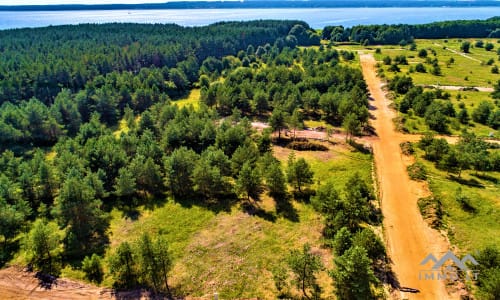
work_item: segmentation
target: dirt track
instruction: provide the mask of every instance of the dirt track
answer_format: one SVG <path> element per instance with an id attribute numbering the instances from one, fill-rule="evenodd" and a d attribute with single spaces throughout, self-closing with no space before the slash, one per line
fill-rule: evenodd
<path id="1" fill-rule="evenodd" d="M 111 290 L 97 287 L 89 285 L 66 279 L 60 279 L 48 289 L 41 287 L 39 280 L 34 277 L 34 273 L 29 272 L 25 272 L 15 267 L 11 267 L 6 269 L 0 270 L 0 299 L 56 299 L 72 300 L 89 299 L 113 299 Z"/>
<path id="2" fill-rule="evenodd" d="M 393 263 L 392 268 L 396 275 L 400 287 L 406 287 L 418 289 L 420 293 L 407 293 L 399 292 L 393 293 L 393 298 L 416 299 L 456 299 L 448 294 L 443 283 L 439 281 L 423 281 L 418 279 L 421 262 L 430 252 L 439 257 L 449 249 L 446 239 L 437 232 L 429 228 L 421 216 L 417 204 L 417 200 L 428 192 L 426 186 L 412 181 L 408 177 L 404 160 L 402 156 L 399 144 L 409 138 L 395 131 L 392 120 L 394 116 L 393 112 L 389 107 L 389 102 L 381 88 L 382 83 L 376 76 L 375 61 L 372 55 L 362 54 L 361 59 L 363 73 L 373 100 L 372 105 L 377 108 L 371 112 L 374 116 L 373 125 L 379 138 L 373 142 L 373 146 L 381 197 L 381 202 L 384 219 L 384 227 L 389 255 Z"/>

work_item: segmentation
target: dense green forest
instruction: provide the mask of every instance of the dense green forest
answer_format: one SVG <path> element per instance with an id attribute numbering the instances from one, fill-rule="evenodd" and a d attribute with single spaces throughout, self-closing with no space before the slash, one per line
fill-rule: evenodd
<path id="1" fill-rule="evenodd" d="M 63 269 L 82 273 L 87 281 L 122 289 L 145 288 L 168 296 L 178 296 L 170 278 L 175 261 L 164 233 L 142 230 L 138 239 L 109 241 L 113 214 L 118 211 L 132 222 L 137 221 L 139 211 L 146 207 L 153 212 L 166 202 L 199 207 L 218 214 L 238 205 L 246 213 L 272 219 L 257 205 L 262 198 L 269 198 L 275 204 L 277 216 L 298 223 L 293 201 L 309 206 L 322 227 L 321 242 L 335 256 L 328 274 L 338 299 L 369 299 L 381 296 L 380 285 L 386 283 L 389 270 L 383 242 L 371 228 L 380 226 L 381 218 L 371 185 L 356 171 L 339 186 L 317 180 L 315 172 L 334 172 L 347 167 L 339 166 L 327 171 L 314 169 L 311 162 L 291 151 L 287 161 L 273 152 L 273 146 L 292 144 L 313 147 L 322 145 L 296 139 L 294 130 L 304 128 L 304 120 L 344 128 L 348 138 L 369 130 L 369 101 L 366 84 L 359 68 L 354 65 L 357 54 L 320 43 L 321 36 L 302 21 L 252 21 L 248 22 L 225 22 L 203 27 L 183 27 L 172 25 L 117 24 L 64 26 L 0 31 L 0 247 L 0 264 L 21 263 L 48 274 L 59 275 Z M 499 18 L 484 21 L 460 21 L 411 26 L 362 26 L 349 29 L 326 27 L 322 37 L 332 41 L 351 41 L 371 43 L 411 42 L 413 38 L 439 35 L 446 31 L 450 35 L 461 34 L 464 25 L 478 36 L 496 36 Z M 483 142 L 472 135 L 464 135 L 455 147 L 429 135 L 418 144 L 429 161 L 460 176 L 462 170 L 489 171 L 499 169 L 498 154 L 488 152 L 493 145 Z M 306 242 L 301 249 L 288 249 L 289 257 L 277 268 L 265 271 L 272 277 L 278 296 L 314 298 L 322 295 L 317 274 L 326 270 L 318 254 Z M 414 84 L 409 76 L 399 76 L 390 81 L 389 88 L 404 99 L 396 107 L 402 112 L 412 111 L 425 118 L 430 128 L 438 132 L 447 132 L 449 118 L 462 118 L 445 100 L 451 96 L 439 90 L 429 92 Z M 498 110 L 481 103 L 471 115 L 480 122 L 498 129 Z M 201 98 L 184 106 L 178 102 L 195 90 Z M 270 128 L 256 131 L 251 122 L 268 123 Z M 360 160 L 357 155 L 358 146 L 347 156 Z M 489 278 L 498 274 L 495 262 Z M 484 260 L 491 256 L 485 249 Z M 478 284 L 488 285 L 489 279 Z M 295 289 L 287 286 L 293 281 Z"/>
<path id="2" fill-rule="evenodd" d="M 156 102 L 178 96 L 184 93 L 198 81 L 198 73 L 209 68 L 211 59 L 220 59 L 227 54 L 235 54 L 240 50 L 246 50 L 248 46 L 272 44 L 281 49 L 286 46 L 294 47 L 299 41 L 302 45 L 319 44 L 319 38 L 305 23 L 281 22 L 257 22 L 246 23 L 227 23 L 197 28 L 184 28 L 174 25 L 129 25 L 123 24 L 64 26 L 53 28 L 0 31 L 2 60 L 0 64 L 0 102 L 2 106 L 0 122 L 1 141 L 3 145 L 10 143 L 30 143 L 50 145 L 55 143 L 59 137 L 66 134 L 73 135 L 77 132 L 80 124 L 88 122 L 93 112 L 100 113 L 100 121 L 108 125 L 115 125 L 127 106 L 137 113 L 145 110 Z M 293 25 L 297 25 L 294 32 L 288 35 Z"/>
<path id="3" fill-rule="evenodd" d="M 110 251 L 108 232 L 111 210 L 118 207 L 125 213 L 140 205 L 152 205 L 169 197 L 177 201 L 188 200 L 195 204 L 213 209 L 239 201 L 256 202 L 266 190 L 284 213 L 290 206 L 289 186 L 293 197 L 310 197 L 313 174 L 307 161 L 290 155 L 286 168 L 271 153 L 273 139 L 269 130 L 258 134 L 251 126 L 251 118 L 265 119 L 280 135 L 284 128 L 300 128 L 305 117 L 347 127 L 350 134 L 357 134 L 368 122 L 368 96 L 361 72 L 342 63 L 355 59 L 355 54 L 326 47 L 301 49 L 296 46 L 319 45 L 320 37 L 303 22 L 285 21 L 226 22 L 198 28 L 184 28 L 173 25 L 147 25 L 117 24 L 68 26 L 2 31 L 0 77 L 0 233 L 2 243 L 0 260 L 3 265 L 14 257 L 38 270 L 56 275 L 67 265 L 83 271 L 87 280 L 100 283 L 106 275 L 117 288 L 145 287 L 171 294 L 168 278 L 172 263 L 167 240 L 146 233 L 133 245 L 125 241 Z M 370 284 L 376 284 L 370 260 L 379 259 L 381 242 L 373 255 L 367 242 L 375 235 L 368 228 L 361 231 L 360 222 L 370 222 L 370 188 L 355 176 L 351 181 L 357 188 L 346 189 L 345 196 L 328 187 L 315 201 L 318 211 L 326 214 L 340 207 L 357 217 L 351 220 L 344 214 L 335 214 L 336 220 L 326 222 L 325 238 L 332 240 L 340 228 L 345 242 L 355 245 L 338 251 L 361 256 L 363 267 L 371 279 L 363 282 L 364 293 L 370 294 Z M 193 89 L 201 89 L 201 102 L 196 106 L 179 107 L 174 101 Z M 290 268 L 297 268 L 309 250 L 305 245 L 303 254 L 297 252 Z M 349 270 L 339 270 L 335 276 L 349 276 Z M 343 288 L 343 293 L 349 294 L 353 288 Z"/>
<path id="4" fill-rule="evenodd" d="M 415 39 L 458 38 L 478 38 L 485 37 L 496 38 L 500 37 L 500 17 L 495 17 L 485 20 L 470 20 L 450 21 L 436 22 L 427 24 L 409 25 L 405 24 L 395 25 L 361 25 L 350 28 L 345 28 L 341 26 L 329 26 L 325 27 L 321 38 L 335 42 L 353 42 L 362 43 L 366 45 L 387 44 L 409 44 Z"/>

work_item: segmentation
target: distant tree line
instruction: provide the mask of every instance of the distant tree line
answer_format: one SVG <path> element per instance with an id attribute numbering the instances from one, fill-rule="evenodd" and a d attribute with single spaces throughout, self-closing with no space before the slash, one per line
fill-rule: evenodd
<path id="1" fill-rule="evenodd" d="M 198 72 L 202 62 L 208 57 L 221 58 L 226 55 L 232 54 L 251 45 L 273 44 L 278 38 L 293 38 L 289 33 L 294 25 L 299 25 L 302 30 L 296 38 L 299 44 L 311 44 L 308 40 L 310 29 L 306 23 L 297 21 L 254 21 L 250 22 L 225 22 L 203 27 L 182 27 L 177 25 L 115 24 L 96 25 L 92 24 L 62 26 L 42 28 L 6 30 L 0 32 L 2 59 L 0 63 L 0 104 L 6 101 L 17 102 L 35 97 L 47 105 L 51 105 L 59 92 L 64 88 L 77 92 L 90 83 L 98 84 L 101 80 L 95 78 L 100 75 L 104 76 L 112 72 L 129 72 L 134 75 L 140 72 L 142 68 L 158 68 L 162 77 L 162 81 L 168 81 L 170 87 L 183 89 L 176 86 L 180 77 L 186 80 L 188 85 L 196 81 Z M 319 44 L 319 36 L 313 43 Z"/>
<path id="2" fill-rule="evenodd" d="M 415 39 L 461 38 L 478 38 L 485 37 L 496 38 L 500 37 L 500 17 L 494 17 L 486 20 L 469 20 L 447 21 L 437 22 L 426 24 L 409 25 L 405 24 L 393 25 L 360 25 L 349 28 L 345 28 L 342 26 L 326 26 L 323 31 L 322 38 L 334 42 L 355 42 L 367 45 L 386 44 L 409 44 Z"/>

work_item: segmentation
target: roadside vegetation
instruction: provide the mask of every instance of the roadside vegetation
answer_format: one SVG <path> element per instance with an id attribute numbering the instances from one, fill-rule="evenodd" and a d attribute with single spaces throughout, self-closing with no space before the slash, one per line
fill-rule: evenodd
<path id="1" fill-rule="evenodd" d="M 499 151 L 497 142 L 487 142 L 483 139 L 499 139 L 498 117 L 500 113 L 500 78 L 497 71 L 500 61 L 499 42 L 496 32 L 473 34 L 474 30 L 453 31 L 465 23 L 459 22 L 437 22 L 441 29 L 434 28 L 432 24 L 411 26 L 362 26 L 344 31 L 340 28 L 331 28 L 330 41 L 344 50 L 372 51 L 378 62 L 378 74 L 387 81 L 387 87 L 394 102 L 394 108 L 399 112 L 394 124 L 403 132 L 424 135 L 419 143 L 402 143 L 401 148 L 405 155 L 415 155 L 416 162 L 408 166 L 409 177 L 414 180 L 427 181 L 432 192 L 431 196 L 420 199 L 418 204 L 423 216 L 431 226 L 446 233 L 459 253 L 470 253 L 484 262 L 484 256 L 489 261 L 481 271 L 486 274 L 476 282 L 467 284 L 467 288 L 481 299 L 494 299 L 500 297 L 498 280 L 493 278 L 500 264 L 497 259 L 499 227 L 498 218 L 500 179 L 498 164 Z M 458 142 L 450 143 L 436 134 L 458 136 Z M 345 37 L 360 43 L 355 45 L 343 44 Z M 455 26 L 445 35 L 441 35 L 448 26 Z M 497 17 L 488 21 L 498 22 Z M 432 31 L 432 36 L 426 36 Z"/>
<path id="2" fill-rule="evenodd" d="M 480 255 L 487 255 L 492 262 L 484 267 L 484 273 L 478 282 L 478 289 L 476 293 L 485 299 L 493 299 L 498 296 L 498 286 L 497 279 L 491 277 L 500 264 L 496 257 L 498 250 L 500 230 L 498 226 L 498 216 L 500 184 L 499 160 L 500 154 L 497 144 L 484 142 L 471 133 L 463 133 L 456 145 L 449 144 L 446 140 L 428 135 L 422 138 L 418 144 L 416 153 L 419 167 L 424 170 L 432 192 L 433 196 L 421 199 L 419 203 L 423 216 L 433 227 L 446 231 L 452 243 L 458 247 L 460 253 L 471 253 L 475 256 Z M 470 289 L 475 291 L 474 286 L 469 285 Z"/>
<path id="3" fill-rule="evenodd" d="M 386 77 L 389 82 L 388 87 L 392 91 L 398 109 L 401 114 L 397 120 L 403 130 L 410 133 L 422 133 L 432 130 L 439 133 L 459 135 L 462 130 L 469 130 L 483 137 L 498 137 L 499 120 L 500 114 L 498 95 L 500 76 L 489 71 L 490 66 L 481 61 L 471 61 L 458 54 L 453 53 L 442 56 L 431 48 L 419 48 L 421 41 L 417 41 L 416 48 L 413 55 L 406 56 L 404 51 L 399 51 L 396 56 L 385 56 L 381 58 L 379 74 Z M 456 79 L 464 69 L 475 74 L 469 76 L 464 74 L 464 78 L 474 78 L 483 82 L 466 83 Z M 445 65 L 438 62 L 444 58 L 449 62 Z M 441 84 L 456 87 L 451 90 L 445 86 L 440 88 Z M 489 88 L 488 92 L 477 90 L 485 88 Z M 484 49 L 475 50 L 489 52 Z M 491 55 L 496 58 L 497 54 Z"/>

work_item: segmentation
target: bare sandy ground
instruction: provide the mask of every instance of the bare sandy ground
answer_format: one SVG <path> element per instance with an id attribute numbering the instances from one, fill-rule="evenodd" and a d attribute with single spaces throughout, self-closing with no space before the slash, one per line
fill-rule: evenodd
<path id="1" fill-rule="evenodd" d="M 376 109 L 372 111 L 374 118 L 372 123 L 379 138 L 373 142 L 373 147 L 381 198 L 381 204 L 384 217 L 384 227 L 388 252 L 393 263 L 392 267 L 396 275 L 400 287 L 407 287 L 419 290 L 419 293 L 411 293 L 397 292 L 392 295 L 394 299 L 458 299 L 458 297 L 449 295 L 445 288 L 444 283 L 439 281 L 424 281 L 419 279 L 420 263 L 430 252 L 439 257 L 449 249 L 448 241 L 436 231 L 431 229 L 422 218 L 417 205 L 417 199 L 429 193 L 427 188 L 424 184 L 411 181 L 407 175 L 405 160 L 402 155 L 399 144 L 403 141 L 410 140 L 408 136 L 396 132 L 392 120 L 395 114 L 389 107 L 389 102 L 381 88 L 382 82 L 376 76 L 375 61 L 372 55 L 366 54 L 360 56 L 363 73 L 373 100 L 372 104 Z"/>
<path id="2" fill-rule="evenodd" d="M 56 283 L 49 288 L 45 288 L 40 285 L 40 281 L 35 277 L 33 272 L 27 272 L 15 267 L 11 267 L 6 269 L 0 270 L 0 299 L 21 299 L 60 300 L 101 299 L 110 299 L 114 298 L 112 294 L 111 290 L 105 289 L 66 279 L 58 279 Z"/>
<path id="3" fill-rule="evenodd" d="M 466 54 L 461 52 L 459 52 L 455 50 L 450 48 L 446 48 L 446 50 L 447 50 L 458 55 L 460 55 L 464 57 L 473 61 L 481 63 L 481 60 L 477 59 Z M 434 45 L 441 47 L 443 47 L 444 46 L 438 43 L 434 43 Z"/>
<path id="4" fill-rule="evenodd" d="M 494 90 L 494 88 L 490 87 L 477 87 L 473 86 L 473 87 L 462 86 L 442 85 L 422 85 L 425 86 L 429 86 L 443 90 L 446 90 L 459 91 L 470 88 L 473 88 L 481 92 L 493 92 Z"/>

